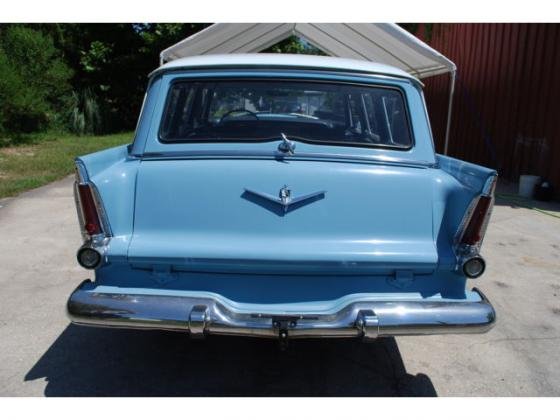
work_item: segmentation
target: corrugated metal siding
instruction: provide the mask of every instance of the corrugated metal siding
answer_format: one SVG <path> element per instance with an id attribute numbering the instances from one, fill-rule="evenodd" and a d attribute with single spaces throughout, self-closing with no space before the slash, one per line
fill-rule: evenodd
<path id="1" fill-rule="evenodd" d="M 498 169 L 502 177 L 516 181 L 520 174 L 535 174 L 549 179 L 559 192 L 560 185 L 560 24 L 434 24 L 430 40 L 425 40 L 425 26 L 420 26 L 419 36 L 436 49 L 455 62 L 458 68 L 458 73 L 449 148 L 449 155 Z M 438 152 L 443 152 L 449 83 L 449 76 L 438 76 L 426 80 L 426 96 Z"/>

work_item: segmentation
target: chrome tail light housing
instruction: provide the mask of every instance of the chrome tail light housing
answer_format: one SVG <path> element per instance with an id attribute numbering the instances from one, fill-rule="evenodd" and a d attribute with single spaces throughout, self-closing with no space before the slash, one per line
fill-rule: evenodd
<path id="1" fill-rule="evenodd" d="M 94 269 L 101 265 L 104 259 L 107 243 L 112 234 L 108 221 L 105 210 L 98 191 L 95 185 L 90 179 L 84 164 L 80 159 L 76 159 L 75 163 L 76 167 L 76 179 L 74 185 L 74 196 L 77 210 L 81 233 L 85 244 L 78 250 L 77 257 L 79 264 L 83 267 L 89 269 Z"/>

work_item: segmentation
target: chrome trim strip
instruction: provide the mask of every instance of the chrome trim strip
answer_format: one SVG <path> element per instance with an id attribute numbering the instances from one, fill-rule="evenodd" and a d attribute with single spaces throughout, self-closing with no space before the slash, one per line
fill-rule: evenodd
<path id="1" fill-rule="evenodd" d="M 400 87 L 374 83 L 363 83 L 355 81 L 350 81 L 336 80 L 336 84 L 344 84 L 384 89 L 397 91 L 402 97 L 404 102 L 408 129 L 411 139 L 411 144 L 408 146 L 400 146 L 396 144 L 372 144 L 369 146 L 366 144 L 355 144 L 349 145 L 345 142 L 324 142 L 323 144 L 332 146 L 356 148 L 358 147 L 367 148 L 371 150 L 389 150 L 408 151 L 414 148 L 416 144 L 416 140 L 414 132 L 412 129 L 410 111 L 408 103 L 405 99 L 405 92 Z M 231 81 L 232 79 L 239 80 L 254 80 L 254 76 L 246 77 L 238 77 L 229 75 L 226 77 L 211 78 L 216 81 L 220 80 Z M 190 78 L 178 77 L 170 82 L 170 86 L 176 83 L 180 83 L 185 80 L 208 80 L 206 76 L 199 78 Z M 164 144 L 185 143 L 191 143 L 184 141 L 167 141 L 161 137 L 161 133 L 157 133 L 159 142 Z M 276 77 L 264 77 L 259 80 L 284 81 L 292 81 L 292 78 Z M 309 140 L 298 140 L 303 143 L 319 145 L 321 146 L 321 142 Z M 310 79 L 315 83 L 324 83 L 328 84 L 334 82 L 324 79 L 318 80 Z M 192 143 L 224 143 L 216 141 L 192 141 Z M 249 140 L 244 143 L 256 143 L 262 141 Z M 294 149 L 296 144 L 294 142 Z"/>
<path id="2" fill-rule="evenodd" d="M 463 265 L 464 261 L 468 258 L 475 256 L 479 254 L 495 202 L 494 193 L 497 182 L 497 175 L 492 175 L 487 178 L 480 194 L 472 199 L 459 225 L 454 237 L 454 247 L 457 258 L 457 269 Z M 490 197 L 491 199 L 487 214 L 485 218 L 484 224 L 481 229 L 482 239 L 479 244 L 470 246 L 462 245 L 460 243 L 465 230 L 480 199 L 480 197 Z"/>
<path id="3" fill-rule="evenodd" d="M 483 333 L 492 328 L 496 318 L 494 308 L 482 293 L 474 289 L 480 296 L 479 302 L 409 300 L 405 301 L 372 301 L 356 300 L 337 310 L 318 313 L 311 312 L 287 313 L 279 311 L 267 313 L 249 313 L 238 310 L 225 299 L 214 294 L 191 296 L 178 296 L 114 293 L 98 293 L 92 281 L 86 280 L 71 295 L 67 304 L 67 314 L 74 324 L 123 328 L 172 330 L 188 332 L 197 336 L 208 334 L 235 335 L 274 338 L 282 337 L 295 338 L 326 337 L 361 337 L 367 339 L 383 336 L 439 334 L 450 333 Z"/>
<path id="4" fill-rule="evenodd" d="M 497 175 L 492 175 L 487 178 L 487 179 L 482 190 L 481 196 L 485 196 L 490 197 L 494 195 L 494 193 L 497 181 Z"/>
<path id="5" fill-rule="evenodd" d="M 291 197 L 291 191 L 286 184 L 279 191 L 278 197 L 273 196 L 267 193 L 260 192 L 246 188 L 244 188 L 245 193 L 248 193 L 267 200 L 282 207 L 285 215 L 289 210 L 290 206 L 310 200 L 314 198 L 318 198 L 321 196 L 325 196 L 327 190 L 323 190 L 295 197 Z"/>
<path id="6" fill-rule="evenodd" d="M 111 227 L 99 192 L 96 185 L 90 181 L 89 183 L 92 190 L 92 194 L 95 205 L 100 221 L 103 233 L 105 237 L 112 237 L 113 235 Z"/>
<path id="7" fill-rule="evenodd" d="M 471 201 L 468 206 L 466 211 L 462 218 L 460 223 L 454 236 L 454 247 L 457 254 L 461 254 L 460 246 L 460 242 L 466 228 L 479 201 L 480 196 L 475 196 Z"/>
<path id="8" fill-rule="evenodd" d="M 79 185 L 89 185 L 91 189 L 94 202 L 102 229 L 104 237 L 112 237 L 113 235 L 111 227 L 100 195 L 96 185 L 91 180 L 84 163 L 78 158 L 75 159 L 76 175 L 76 180 L 74 184 L 74 198 L 77 209 L 79 222 L 83 240 L 87 241 L 91 239 L 84 228 L 84 218 L 78 188 Z"/>
<path id="9" fill-rule="evenodd" d="M 345 154 L 323 153 L 299 153 L 296 155 L 290 155 L 276 151 L 238 150 L 198 150 L 196 151 L 166 152 L 156 152 L 146 153 L 133 156 L 145 160 L 187 159 L 215 159 L 219 158 L 226 159 L 265 159 L 288 160 L 316 160 L 339 161 L 349 161 L 359 163 L 374 163 L 386 165 L 396 165 L 423 168 L 433 168 L 437 167 L 437 163 L 433 163 L 406 159 L 394 159 L 386 157 L 377 157 Z"/>
<path id="10" fill-rule="evenodd" d="M 81 236 L 83 241 L 86 241 L 90 238 L 85 229 L 85 219 L 82 208 L 78 190 L 78 186 L 80 183 L 78 172 L 76 175 L 76 180 L 73 184 L 73 192 L 75 204 L 77 212 L 78 219 Z"/>
<path id="11" fill-rule="evenodd" d="M 86 184 L 90 181 L 89 176 L 85 167 L 84 163 L 79 159 L 75 159 L 76 174 L 76 178 L 77 182 L 81 185 Z"/>

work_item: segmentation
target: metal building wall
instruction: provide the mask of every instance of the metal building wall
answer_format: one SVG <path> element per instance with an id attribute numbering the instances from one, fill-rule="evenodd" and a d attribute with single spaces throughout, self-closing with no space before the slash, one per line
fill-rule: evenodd
<path id="1" fill-rule="evenodd" d="M 520 174 L 536 174 L 551 180 L 558 195 L 560 185 L 560 24 L 433 24 L 431 37 L 426 36 L 426 25 L 420 25 L 418 35 L 433 47 L 455 62 L 458 68 L 458 73 L 449 148 L 449 155 L 498 169 L 501 177 L 516 181 Z M 438 76 L 426 80 L 426 96 L 438 152 L 443 152 L 449 76 Z"/>

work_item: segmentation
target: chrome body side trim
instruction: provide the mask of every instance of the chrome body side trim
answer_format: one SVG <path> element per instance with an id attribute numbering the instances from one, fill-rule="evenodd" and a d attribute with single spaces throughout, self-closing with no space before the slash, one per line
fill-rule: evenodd
<path id="1" fill-rule="evenodd" d="M 218 295 L 210 293 L 197 293 L 192 296 L 174 295 L 111 293 L 97 292 L 94 284 L 87 279 L 72 293 L 67 304 L 68 315 L 75 324 L 140 329 L 155 329 L 185 331 L 195 336 L 210 334 L 233 335 L 276 338 L 345 337 L 359 337 L 370 339 L 380 336 L 417 335 L 452 333 L 483 333 L 492 328 L 496 317 L 493 307 L 483 294 L 474 289 L 480 296 L 480 301 L 422 300 L 385 301 L 364 299 L 352 300 L 344 306 L 321 312 L 305 311 L 295 313 L 276 310 L 268 312 L 248 312 L 239 309 L 238 305 Z"/>

